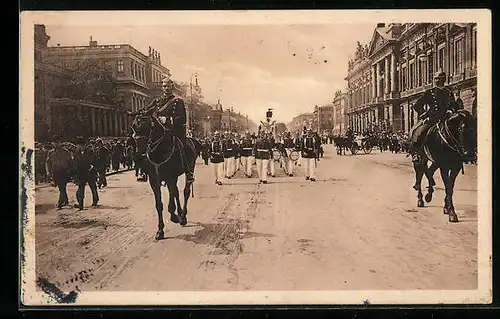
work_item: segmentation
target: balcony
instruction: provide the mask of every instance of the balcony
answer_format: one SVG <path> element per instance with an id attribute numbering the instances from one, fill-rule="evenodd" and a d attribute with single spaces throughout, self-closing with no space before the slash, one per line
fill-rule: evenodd
<path id="1" fill-rule="evenodd" d="M 449 83 L 452 84 L 457 83 L 464 80 L 465 78 L 465 72 L 461 72 L 463 73 L 456 74 L 450 77 Z"/>

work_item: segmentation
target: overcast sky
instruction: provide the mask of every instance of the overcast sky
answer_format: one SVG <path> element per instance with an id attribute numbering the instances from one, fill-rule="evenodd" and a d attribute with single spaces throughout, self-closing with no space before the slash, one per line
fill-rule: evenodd
<path id="1" fill-rule="evenodd" d="M 346 87 L 347 61 L 354 56 L 357 40 L 364 44 L 369 42 L 376 24 L 341 25 L 330 25 L 216 26 L 168 26 L 154 27 L 146 26 L 120 27 L 108 26 L 104 27 L 60 26 L 46 25 L 50 46 L 87 45 L 91 35 L 98 44 L 130 44 L 147 56 L 149 45 L 160 52 L 163 65 L 170 69 L 174 80 L 188 82 L 191 74 L 197 72 L 201 88 L 207 103 L 215 103 L 219 97 L 224 107 L 233 106 L 235 110 L 247 114 L 256 123 L 263 119 L 267 108 L 273 108 L 275 119 L 287 123 L 299 113 L 311 112 L 315 105 L 329 104 L 333 99 L 335 91 Z"/>

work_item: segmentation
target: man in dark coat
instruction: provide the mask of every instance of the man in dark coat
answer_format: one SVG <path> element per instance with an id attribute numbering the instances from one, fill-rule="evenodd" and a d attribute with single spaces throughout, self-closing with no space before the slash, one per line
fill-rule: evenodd
<path id="1" fill-rule="evenodd" d="M 83 138 L 77 138 L 77 148 L 75 153 L 76 173 L 76 180 L 78 187 L 76 194 L 78 204 L 75 204 L 75 207 L 83 211 L 84 201 L 85 187 L 87 182 L 92 192 L 92 206 L 97 206 L 99 199 L 96 182 L 97 178 L 97 172 L 93 164 L 95 160 L 94 154 L 90 148 L 86 146 Z"/>

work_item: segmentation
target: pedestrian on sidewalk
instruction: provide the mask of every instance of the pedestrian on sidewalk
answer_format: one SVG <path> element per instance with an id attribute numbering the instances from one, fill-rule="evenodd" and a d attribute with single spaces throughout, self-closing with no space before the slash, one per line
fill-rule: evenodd
<path id="1" fill-rule="evenodd" d="M 77 137 L 77 149 L 75 154 L 76 170 L 76 180 L 78 187 L 76 194 L 76 197 L 78 202 L 75 206 L 75 208 L 79 208 L 79 210 L 83 210 L 84 204 L 85 187 L 87 183 L 91 189 L 92 195 L 92 206 L 97 206 L 99 199 L 97 187 L 97 171 L 93 164 L 95 160 L 93 152 L 85 144 L 85 140 L 81 137 Z"/>

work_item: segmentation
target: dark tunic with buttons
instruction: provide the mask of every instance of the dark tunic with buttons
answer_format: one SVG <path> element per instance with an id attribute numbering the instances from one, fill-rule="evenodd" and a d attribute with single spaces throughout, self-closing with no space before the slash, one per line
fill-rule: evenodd
<path id="1" fill-rule="evenodd" d="M 246 138 L 244 139 L 243 139 L 241 144 L 240 147 L 240 153 L 242 157 L 248 157 L 252 155 L 253 144 L 251 139 L 250 138 Z"/>
<path id="2" fill-rule="evenodd" d="M 223 149 L 223 144 L 221 140 L 217 141 L 213 140 L 210 146 L 210 162 L 215 164 L 224 162 Z"/>
<path id="3" fill-rule="evenodd" d="M 302 146 L 302 157 L 305 158 L 316 158 L 317 147 L 318 143 L 317 142 L 317 138 L 313 136 L 306 136 L 303 141 Z"/>
<path id="4" fill-rule="evenodd" d="M 458 108 L 453 92 L 449 89 L 445 87 L 441 88 L 435 87 L 424 92 L 423 96 L 416 102 L 413 108 L 420 116 L 425 113 L 426 113 L 429 119 L 427 122 L 419 121 L 410 134 L 411 141 L 415 142 L 419 145 L 421 143 L 425 134 L 430 127 L 439 121 L 445 119 L 447 110 L 456 111 Z"/>

